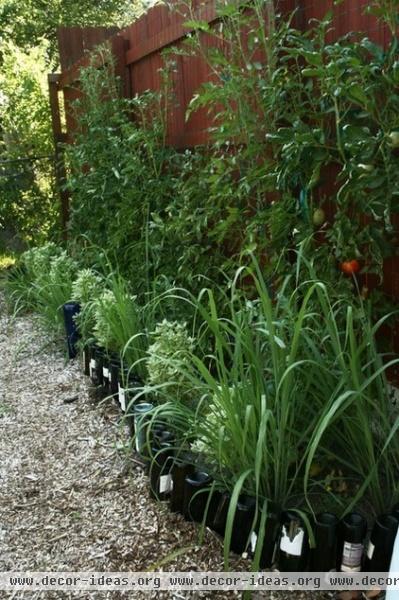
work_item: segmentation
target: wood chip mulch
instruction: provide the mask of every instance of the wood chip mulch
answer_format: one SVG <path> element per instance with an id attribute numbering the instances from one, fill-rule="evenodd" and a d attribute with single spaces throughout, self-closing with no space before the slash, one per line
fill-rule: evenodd
<path id="1" fill-rule="evenodd" d="M 120 423 L 120 413 L 112 401 L 99 402 L 91 392 L 88 379 L 83 375 L 78 361 L 68 361 L 40 327 L 37 317 L 31 315 L 14 318 L 7 314 L 4 303 L 0 297 L 0 571 L 146 571 L 163 561 L 158 570 L 173 571 L 224 571 L 222 541 L 210 531 L 206 531 L 204 543 L 199 545 L 199 528 L 168 511 L 167 505 L 155 502 L 148 496 L 148 479 L 126 450 L 126 433 Z M 227 598 L 240 597 L 240 592 L 98 592 L 0 592 L 0 598 L 26 599 L 79 598 L 87 599 L 152 598 Z M 271 600 L 275 598 L 328 598 L 328 594 L 281 592 L 271 592 L 256 596 Z M 246 570 L 249 565 L 232 555 L 231 570 Z"/>

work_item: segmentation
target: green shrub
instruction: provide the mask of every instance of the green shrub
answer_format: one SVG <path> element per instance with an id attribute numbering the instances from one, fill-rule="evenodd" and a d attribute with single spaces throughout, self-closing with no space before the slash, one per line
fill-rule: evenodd
<path id="1" fill-rule="evenodd" d="M 3 234 L 13 249 L 25 248 L 29 244 L 40 244 L 56 233 L 58 222 L 58 209 L 54 178 L 54 154 L 48 93 L 47 73 L 52 70 L 45 56 L 49 45 L 42 39 L 37 46 L 23 50 L 12 42 L 2 43 L 0 83 L 1 94 L 0 105 L 0 156 L 2 163 L 0 181 L 0 241 Z"/>
<path id="2" fill-rule="evenodd" d="M 39 313 L 43 323 L 49 331 L 59 335 L 63 335 L 64 323 L 62 308 L 63 304 L 71 300 L 72 296 L 72 284 L 77 272 L 77 263 L 63 250 L 51 242 L 39 247 L 33 248 L 23 253 L 17 266 L 10 274 L 7 279 L 5 288 L 8 300 L 16 312 L 23 310 L 33 310 Z"/>
<path id="3" fill-rule="evenodd" d="M 78 128 L 74 145 L 66 148 L 71 171 L 68 184 L 73 196 L 71 211 L 71 235 L 87 249 L 85 253 L 89 265 L 95 262 L 98 247 L 103 248 L 113 267 L 130 280 L 136 294 L 142 294 L 151 288 L 151 282 L 154 277 L 154 259 L 149 241 L 151 214 L 160 206 L 164 207 L 173 195 L 175 174 L 164 166 L 177 159 L 179 153 L 165 146 L 163 121 L 164 117 L 162 103 L 158 94 L 148 92 L 129 101 L 119 98 L 119 82 L 115 77 L 112 55 L 107 47 L 99 51 L 105 67 L 101 69 L 94 65 L 82 70 L 81 83 L 84 96 L 76 105 Z M 85 231 L 85 239 L 79 237 Z"/>

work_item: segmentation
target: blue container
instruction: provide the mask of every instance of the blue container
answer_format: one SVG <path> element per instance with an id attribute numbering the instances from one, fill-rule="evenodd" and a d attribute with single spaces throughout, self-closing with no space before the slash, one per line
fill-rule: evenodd
<path id="1" fill-rule="evenodd" d="M 64 322 L 65 324 L 67 342 L 68 352 L 69 358 L 72 359 L 76 357 L 77 353 L 76 344 L 79 338 L 79 334 L 77 326 L 74 318 L 80 311 L 80 305 L 76 302 L 68 302 L 63 305 Z"/>

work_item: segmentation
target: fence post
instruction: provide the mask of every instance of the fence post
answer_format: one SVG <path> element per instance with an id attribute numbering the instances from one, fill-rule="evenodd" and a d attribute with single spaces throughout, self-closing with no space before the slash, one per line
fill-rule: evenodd
<path id="1" fill-rule="evenodd" d="M 59 99 L 59 94 L 60 90 L 59 85 L 60 74 L 53 73 L 48 75 L 51 116 L 55 151 L 55 172 L 56 182 L 60 197 L 60 213 L 63 239 L 67 240 L 67 227 L 69 215 L 69 207 L 70 193 L 65 189 L 66 177 L 66 172 L 64 151 L 61 144 L 67 142 L 67 135 L 62 130 L 62 126 Z"/>

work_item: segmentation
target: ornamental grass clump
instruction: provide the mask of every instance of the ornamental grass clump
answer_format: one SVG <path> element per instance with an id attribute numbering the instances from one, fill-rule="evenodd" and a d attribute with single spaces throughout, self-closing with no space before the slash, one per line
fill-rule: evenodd
<path id="1" fill-rule="evenodd" d="M 9 272 L 6 280 L 5 289 L 8 302 L 14 312 L 17 313 L 22 311 L 33 310 L 36 308 L 35 288 L 33 284 L 38 284 L 49 272 L 51 259 L 60 255 L 62 249 L 55 244 L 50 242 L 42 246 L 31 248 L 22 254 L 19 261 Z"/>
<path id="2" fill-rule="evenodd" d="M 214 350 L 202 357 L 191 354 L 185 364 L 177 366 L 180 376 L 201 400 L 194 409 L 169 400 L 160 410 L 171 419 L 174 411 L 176 427 L 199 440 L 190 447 L 201 453 L 200 459 L 221 487 L 230 491 L 234 504 L 242 492 L 256 498 L 258 508 L 269 502 L 280 510 L 291 508 L 316 511 L 324 507 L 343 515 L 360 502 L 369 506 L 371 512 L 384 513 L 398 500 L 399 439 L 395 434 L 399 426 L 399 419 L 389 397 L 386 379 L 386 370 L 398 363 L 399 359 L 386 360 L 378 351 L 374 337 L 385 320 L 374 324 L 369 317 L 368 308 L 361 300 L 349 304 L 346 300 L 331 303 L 328 286 L 310 277 L 301 284 L 287 277 L 276 296 L 271 297 L 257 264 L 253 270 L 239 271 L 253 280 L 250 303 L 237 284 L 238 276 L 225 296 L 224 313 L 220 315 L 216 306 L 214 291 L 204 289 L 197 301 L 197 310 L 202 320 L 201 330 L 211 341 Z"/>
<path id="3" fill-rule="evenodd" d="M 188 334 L 186 323 L 179 323 L 165 319 L 160 323 L 158 323 L 152 335 L 153 343 L 149 346 L 147 354 L 148 384 L 155 390 L 158 397 L 162 399 L 165 393 L 170 398 L 177 402 L 190 403 L 193 399 L 192 388 L 184 375 L 184 369 L 190 362 L 195 346 L 195 339 Z"/>
<path id="4" fill-rule="evenodd" d="M 73 259 L 69 257 L 66 251 L 51 242 L 43 246 L 31 249 L 22 254 L 20 264 L 11 274 L 6 284 L 6 291 L 10 302 L 16 312 L 23 310 L 34 310 L 38 312 L 46 328 L 57 335 L 61 335 L 64 329 L 64 323 L 62 311 L 62 305 L 72 299 L 72 283 L 76 275 L 77 265 Z"/>
<path id="5" fill-rule="evenodd" d="M 77 268 L 77 263 L 63 250 L 58 255 L 53 257 L 50 261 L 49 270 L 43 271 L 32 284 L 32 293 L 34 300 L 35 308 L 40 315 L 43 322 L 47 329 L 59 335 L 63 335 L 64 329 L 64 320 L 62 308 L 65 303 L 71 300 L 72 294 L 72 285 L 76 276 Z"/>
<path id="6" fill-rule="evenodd" d="M 143 308 L 137 303 L 136 296 L 131 294 L 126 281 L 119 276 L 113 275 L 108 280 L 109 289 L 104 290 L 95 303 L 94 314 L 95 323 L 94 328 L 94 334 L 99 344 L 110 353 L 120 354 L 123 361 L 128 367 L 133 367 L 135 373 L 144 380 L 146 376 L 145 357 L 147 346 L 147 338 L 143 323 Z"/>

